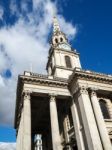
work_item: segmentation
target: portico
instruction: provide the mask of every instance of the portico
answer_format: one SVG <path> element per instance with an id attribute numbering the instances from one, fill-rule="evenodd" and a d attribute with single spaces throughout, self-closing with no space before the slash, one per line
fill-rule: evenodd
<path id="1" fill-rule="evenodd" d="M 53 34 L 51 40 L 51 46 L 49 50 L 49 55 L 47 65 L 46 64 L 47 75 L 38 74 L 33 72 L 25 71 L 23 75 L 19 75 L 18 79 L 17 92 L 16 106 L 15 115 L 15 128 L 17 132 L 17 150 L 97 150 L 108 150 L 112 149 L 112 84 L 112 76 L 98 73 L 82 69 L 79 58 L 79 54 L 74 50 L 73 50 L 69 44 L 65 34 L 61 31 L 56 17 L 54 17 L 53 26 Z M 40 135 L 41 139 L 37 139 L 38 135 Z"/>
<path id="2" fill-rule="evenodd" d="M 66 147 L 66 137 L 68 136 L 67 129 L 73 126 L 73 124 L 69 122 L 73 121 L 68 120 L 68 126 L 70 127 L 67 127 L 67 121 L 65 121 L 67 116 L 69 116 L 72 118 L 69 113 L 71 104 L 71 97 L 70 93 L 67 88 L 67 84 L 66 80 L 63 79 L 59 80 L 58 77 L 55 81 L 44 76 L 41 77 L 37 75 L 36 81 L 34 75 L 33 77 L 30 73 L 28 77 L 28 72 L 25 72 L 25 76 L 21 76 L 19 80 L 19 83 L 24 84 L 20 86 L 24 86 L 24 90 L 22 92 L 21 88 L 18 92 L 18 94 L 22 93 L 22 100 L 19 104 L 17 109 L 17 113 L 18 113 L 20 105 L 22 106 L 21 111 L 21 116 L 25 116 L 26 116 L 24 120 L 24 117 L 22 122 L 22 117 L 20 117 L 20 121 L 19 119 L 18 122 L 22 123 L 21 127 L 18 126 L 19 124 L 16 125 L 19 127 L 19 133 L 21 133 L 22 139 L 24 136 L 25 142 L 23 139 L 22 145 L 20 144 L 19 148 L 25 145 L 25 148 L 28 149 L 32 148 L 33 150 L 33 141 L 35 134 L 40 134 L 42 135 L 43 145 L 43 149 L 47 149 L 60 150 Z M 46 85 L 42 91 L 41 90 L 42 86 L 40 82 L 41 82 Z M 18 141 L 21 141 L 21 139 L 18 134 Z M 23 133 L 22 132 L 22 128 L 24 128 L 25 129 Z M 30 78 L 31 79 L 32 77 L 32 82 L 28 79 Z M 50 88 L 49 84 L 51 84 Z M 48 91 L 48 89 L 52 89 Z M 28 141 L 28 145 L 26 144 Z M 74 128 L 73 131 L 71 132 L 74 132 Z"/>

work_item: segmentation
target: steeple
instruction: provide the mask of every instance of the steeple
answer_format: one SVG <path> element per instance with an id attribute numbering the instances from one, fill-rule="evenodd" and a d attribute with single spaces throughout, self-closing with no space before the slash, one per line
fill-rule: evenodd
<path id="1" fill-rule="evenodd" d="M 59 46 L 60 44 L 64 43 L 68 44 L 68 41 L 65 34 L 61 31 L 59 23 L 57 18 L 54 16 L 53 19 L 53 28 L 52 41 L 51 42 L 53 47 Z"/>
<path id="2" fill-rule="evenodd" d="M 65 34 L 61 31 L 60 26 L 56 17 L 53 17 L 53 31 L 51 39 L 51 46 L 49 52 L 48 60 L 46 68 L 48 72 L 48 74 L 53 76 L 55 77 L 68 78 L 72 73 L 74 68 L 76 67 L 81 68 L 79 57 L 79 56 L 76 52 L 72 50 L 71 46 L 68 42 L 68 40 Z"/>

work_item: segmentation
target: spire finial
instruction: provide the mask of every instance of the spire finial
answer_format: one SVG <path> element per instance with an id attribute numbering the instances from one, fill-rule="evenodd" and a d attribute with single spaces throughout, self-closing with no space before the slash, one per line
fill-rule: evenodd
<path id="1" fill-rule="evenodd" d="M 53 18 L 53 32 L 60 31 L 60 27 L 57 19 L 55 15 Z"/>

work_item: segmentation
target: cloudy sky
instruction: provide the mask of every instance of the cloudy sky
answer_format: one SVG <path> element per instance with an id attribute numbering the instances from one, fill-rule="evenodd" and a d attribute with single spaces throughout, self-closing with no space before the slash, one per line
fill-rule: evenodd
<path id="1" fill-rule="evenodd" d="M 57 7 L 57 3 L 49 0 L 24 0 L 18 1 L 14 0 L 6 1 L 1 1 L 0 8 L 0 127 L 2 135 L 1 137 L 1 141 L 11 142 L 14 140 L 15 142 L 15 133 L 13 129 L 15 105 L 17 80 L 18 74 L 23 74 L 24 70 L 30 70 L 31 66 L 34 72 L 42 73 L 46 73 L 45 67 L 47 59 L 49 47 L 49 38 L 52 31 L 52 22 L 54 13 L 58 17 L 60 24 L 63 28 L 63 31 L 67 34 L 70 39 L 74 38 L 76 36 L 77 30 L 76 26 L 66 20 L 63 15 L 59 14 Z M 10 133 L 9 132 L 13 132 L 13 135 Z M 1 145 L 3 148 L 3 142 Z"/>
<path id="2" fill-rule="evenodd" d="M 2 134 L 0 134 L 0 142 L 11 142 L 15 141 L 15 132 L 13 129 L 15 102 L 16 97 L 15 94 L 18 74 L 23 74 L 24 70 L 30 70 L 32 64 L 33 72 L 46 73 L 45 68 L 46 63 L 48 54 L 50 36 L 52 32 L 52 19 L 54 14 L 56 15 L 59 21 L 62 32 L 66 33 L 73 47 L 77 49 L 81 56 L 81 60 L 83 68 L 105 73 L 112 74 L 112 58 L 112 37 L 111 39 L 112 31 L 112 4 L 111 0 L 60 0 L 0 0 L 0 130 Z M 3 143 L 0 144 L 3 148 Z"/>

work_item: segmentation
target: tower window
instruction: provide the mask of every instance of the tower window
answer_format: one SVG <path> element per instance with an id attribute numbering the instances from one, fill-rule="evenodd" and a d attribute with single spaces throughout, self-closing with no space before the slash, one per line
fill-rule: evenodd
<path id="1" fill-rule="evenodd" d="M 100 99 L 99 102 L 101 109 L 104 119 L 110 119 L 110 116 L 108 111 L 106 102 L 102 99 Z"/>
<path id="2" fill-rule="evenodd" d="M 71 61 L 69 56 L 65 56 L 66 67 L 68 68 L 72 68 Z"/>
<path id="3" fill-rule="evenodd" d="M 61 42 L 63 42 L 63 38 L 61 36 L 60 41 Z"/>
<path id="4" fill-rule="evenodd" d="M 58 43 L 58 39 L 56 37 L 55 42 Z"/>

